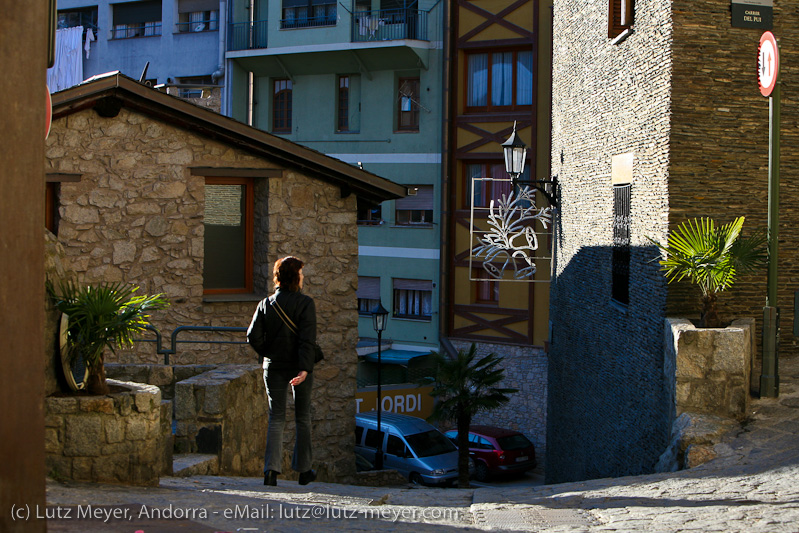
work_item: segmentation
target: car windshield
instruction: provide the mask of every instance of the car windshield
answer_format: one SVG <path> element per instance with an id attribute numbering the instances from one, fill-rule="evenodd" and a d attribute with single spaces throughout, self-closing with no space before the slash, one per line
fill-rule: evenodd
<path id="1" fill-rule="evenodd" d="M 523 435 L 519 434 L 509 436 L 496 438 L 501 449 L 506 451 L 522 449 L 533 446 L 530 440 Z"/>
<path id="2" fill-rule="evenodd" d="M 429 457 L 458 450 L 443 434 L 436 430 L 429 431 L 408 436 L 406 436 L 406 440 L 414 452 L 418 457 Z"/>

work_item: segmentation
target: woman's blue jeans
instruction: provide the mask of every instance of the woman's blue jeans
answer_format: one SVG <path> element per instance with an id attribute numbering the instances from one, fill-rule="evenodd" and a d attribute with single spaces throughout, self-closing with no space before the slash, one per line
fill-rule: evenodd
<path id="1" fill-rule="evenodd" d="M 292 387 L 288 382 L 296 376 L 296 372 L 276 370 L 268 370 L 268 360 L 264 359 L 264 378 L 269 406 L 269 416 L 266 448 L 264 462 L 264 472 L 271 470 L 281 473 L 282 468 L 283 436 L 286 416 L 287 398 L 289 391 Z M 300 473 L 311 470 L 312 456 L 311 431 L 311 395 L 313 379 L 313 374 L 309 373 L 303 383 L 294 388 L 294 394 L 296 435 L 291 468 Z"/>

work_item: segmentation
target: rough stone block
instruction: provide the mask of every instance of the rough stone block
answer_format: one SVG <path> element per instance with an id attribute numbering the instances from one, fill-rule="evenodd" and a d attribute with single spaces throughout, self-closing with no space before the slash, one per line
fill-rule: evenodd
<path id="1" fill-rule="evenodd" d="M 175 418 L 179 420 L 195 418 L 197 412 L 194 394 L 194 387 L 192 383 L 184 382 L 177 382 L 175 388 Z"/>
<path id="2" fill-rule="evenodd" d="M 114 402 L 112 398 L 106 397 L 86 397 L 79 399 L 79 407 L 80 411 L 102 413 L 110 414 L 114 413 Z"/>
<path id="3" fill-rule="evenodd" d="M 106 442 L 111 444 L 120 442 L 124 439 L 125 433 L 125 425 L 123 420 L 118 418 L 109 418 L 104 421 Z"/>
<path id="4" fill-rule="evenodd" d="M 51 428 L 45 428 L 45 453 L 52 454 L 60 454 L 62 448 L 57 429 Z"/>
<path id="5" fill-rule="evenodd" d="M 77 480 L 91 480 L 93 458 L 77 457 L 72 461 L 72 479 Z"/>
<path id="6" fill-rule="evenodd" d="M 102 426 L 102 420 L 96 416 L 74 416 L 66 419 L 66 433 L 64 451 L 65 456 L 89 456 L 98 455 L 100 446 L 105 443 L 105 437 Z"/>
<path id="7" fill-rule="evenodd" d="M 226 382 L 217 382 L 215 383 L 210 383 L 204 388 L 205 392 L 203 406 L 203 408 L 206 414 L 219 414 L 223 412 L 226 407 L 226 395 L 228 387 Z"/>
<path id="8" fill-rule="evenodd" d="M 146 421 L 140 418 L 130 418 L 125 421 L 126 427 L 126 439 L 132 441 L 145 440 L 147 437 L 147 425 Z"/>
<path id="9" fill-rule="evenodd" d="M 78 398 L 74 397 L 52 397 L 46 399 L 46 411 L 50 414 L 70 414 L 78 412 Z"/>

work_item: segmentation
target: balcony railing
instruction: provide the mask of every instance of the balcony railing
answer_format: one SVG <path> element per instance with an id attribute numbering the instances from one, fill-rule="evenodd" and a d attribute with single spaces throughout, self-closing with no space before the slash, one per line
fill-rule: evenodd
<path id="1" fill-rule="evenodd" d="M 160 36 L 162 33 L 162 26 L 160 21 L 158 22 L 153 22 L 129 24 L 124 24 L 116 25 L 112 31 L 112 39 L 123 39 L 146 36 Z"/>
<path id="2" fill-rule="evenodd" d="M 228 50 L 232 51 L 241 50 L 267 48 L 267 20 L 250 22 L 234 23 L 229 24 L 228 41 Z"/>
<path id="3" fill-rule="evenodd" d="M 356 12 L 352 13 L 352 42 L 395 40 L 407 39 L 428 40 L 428 12 L 409 8 L 407 9 L 397 9 Z"/>
<path id="4" fill-rule="evenodd" d="M 188 22 L 181 22 L 176 24 L 176 32 L 181 33 L 189 33 L 213 31 L 218 31 L 218 19 L 205 19 L 203 20 Z"/>

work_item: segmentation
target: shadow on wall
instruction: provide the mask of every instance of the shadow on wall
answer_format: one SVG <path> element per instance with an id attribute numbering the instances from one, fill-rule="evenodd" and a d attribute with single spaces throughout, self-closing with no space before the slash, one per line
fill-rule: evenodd
<path id="1" fill-rule="evenodd" d="M 549 352 L 546 483 L 554 483 L 652 472 L 659 456 L 667 445 L 672 420 L 671 399 L 664 381 L 663 321 L 665 317 L 666 284 L 655 259 L 659 257 L 657 247 L 630 247 L 628 276 L 614 274 L 613 246 L 581 247 L 553 282 L 550 307 L 552 341 Z M 628 303 L 620 303 L 611 297 L 615 294 L 623 299 L 625 284 L 628 289 Z"/>

